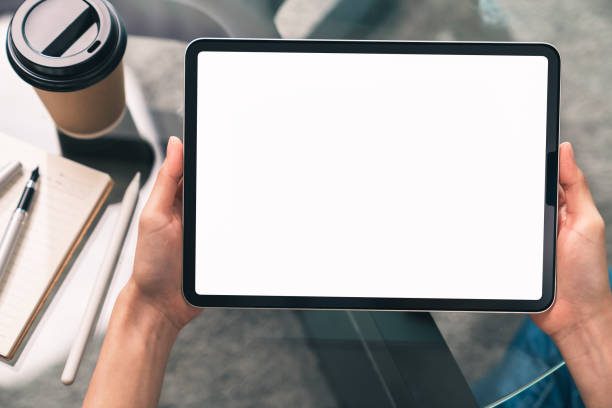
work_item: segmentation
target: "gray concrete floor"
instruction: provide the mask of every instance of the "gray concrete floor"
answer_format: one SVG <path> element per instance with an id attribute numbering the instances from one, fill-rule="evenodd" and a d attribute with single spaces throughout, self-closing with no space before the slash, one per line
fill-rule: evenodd
<path id="1" fill-rule="evenodd" d="M 467 0 L 463 1 L 423 0 L 395 2 L 396 7 L 379 22 L 374 29 L 357 31 L 359 36 L 378 39 L 433 40 L 505 40 L 549 42 L 558 47 L 562 58 L 561 140 L 569 140 L 575 145 L 577 160 L 586 173 L 597 203 L 606 221 L 612 221 L 612 166 L 608 166 L 609 143 L 612 124 L 612 105 L 606 101 L 612 79 L 612 4 L 604 0 L 581 2 L 570 0 L 544 0 L 536 2 L 525 0 Z M 281 340 L 300 337 L 302 328 L 290 312 L 209 310 L 182 332 L 169 363 L 160 403 L 161 407 L 194 406 L 234 407 L 251 406 L 291 406 L 316 407 L 336 406 L 332 391 L 323 379 L 315 357 L 305 344 Z M 487 372 L 501 357 L 523 316 L 444 313 L 435 313 L 434 317 L 467 378 L 472 382 Z M 176 114 L 182 106 L 182 68 L 184 44 L 175 42 L 137 39 L 130 42 L 127 61 L 142 80 L 152 107 L 166 133 L 180 133 L 180 122 Z M 2 390 L 0 401 L 1 406 L 77 406 L 81 401 L 96 360 L 101 339 L 95 339 L 87 354 L 77 382 L 71 388 L 60 388 L 58 379 L 61 367 L 54 367 L 27 389 L 36 391 L 34 399 L 22 390 Z M 612 241 L 608 230 L 608 251 Z"/>

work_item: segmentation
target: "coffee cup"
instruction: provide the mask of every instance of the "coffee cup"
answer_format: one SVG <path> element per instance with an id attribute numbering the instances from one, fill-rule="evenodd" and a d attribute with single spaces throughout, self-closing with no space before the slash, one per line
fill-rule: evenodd
<path id="1" fill-rule="evenodd" d="M 112 5 L 107 0 L 25 0 L 15 13 L 9 25 L 6 47 L 9 61 L 18 75 L 32 86 L 47 109 L 59 130 L 68 135 L 79 138 L 93 138 L 109 133 L 121 120 L 125 111 L 124 77 L 122 60 L 127 42 L 125 26 Z"/>

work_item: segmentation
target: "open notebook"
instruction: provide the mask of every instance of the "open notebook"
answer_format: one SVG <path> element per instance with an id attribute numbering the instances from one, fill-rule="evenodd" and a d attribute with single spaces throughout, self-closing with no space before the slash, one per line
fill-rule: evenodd
<path id="1" fill-rule="evenodd" d="M 7 271 L 0 281 L 0 357 L 11 360 L 63 270 L 112 188 L 113 182 L 109 175 L 47 152 L 0 133 L 0 167 L 12 160 L 19 160 L 23 166 L 23 172 L 0 191 L 0 235 L 2 235 L 10 217 L 16 206 L 30 173 L 36 166 L 40 166 L 40 179 L 35 197 L 27 220 Z"/>

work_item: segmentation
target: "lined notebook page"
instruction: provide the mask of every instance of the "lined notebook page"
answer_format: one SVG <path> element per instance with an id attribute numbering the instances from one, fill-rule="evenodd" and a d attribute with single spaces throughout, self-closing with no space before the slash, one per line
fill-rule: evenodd
<path id="1" fill-rule="evenodd" d="M 88 224 L 112 186 L 112 180 L 108 175 L 63 158 L 49 154 L 32 146 L 0 133 L 0 167 L 12 160 L 19 160 L 23 166 L 23 172 L 7 186 L 0 190 L 0 234 L 1 236 L 15 208 L 31 172 L 36 166 L 40 166 L 40 178 L 30 212 L 7 271 L 0 281 L 0 356 L 7 357 L 13 353 L 23 333 L 73 249 L 78 243 L 81 233 Z"/>

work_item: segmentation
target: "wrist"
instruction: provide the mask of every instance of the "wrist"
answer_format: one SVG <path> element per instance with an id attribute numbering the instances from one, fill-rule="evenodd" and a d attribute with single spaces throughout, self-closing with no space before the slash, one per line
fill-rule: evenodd
<path id="1" fill-rule="evenodd" d="M 149 339 L 153 338 L 165 343 L 172 345 L 178 335 L 179 329 L 158 309 L 144 298 L 140 291 L 130 280 L 121 291 L 117 299 L 114 312 L 119 313 L 118 317 L 122 324 L 132 329 L 140 335 L 144 336 Z"/>
<path id="2" fill-rule="evenodd" d="M 556 333 L 551 336 L 558 347 L 580 392 L 582 398 L 586 406 L 599 407 L 610 406 L 611 401 L 608 390 L 612 389 L 612 333 L 612 294 L 603 302 L 597 312 L 571 326 Z"/>
<path id="3" fill-rule="evenodd" d="M 583 359 L 592 358 L 601 361 L 601 357 L 610 358 L 601 355 L 602 353 L 609 357 L 612 350 L 612 292 L 602 303 L 602 305 L 597 312 L 569 327 L 561 330 L 551 336 L 563 355 L 565 361 L 577 359 Z"/>
<path id="4" fill-rule="evenodd" d="M 105 407 L 110 406 L 156 406 L 163 381 L 165 368 L 179 330 L 137 290 L 137 286 L 130 280 L 120 293 L 114 306 L 110 322 L 99 358 L 83 406 Z"/>

